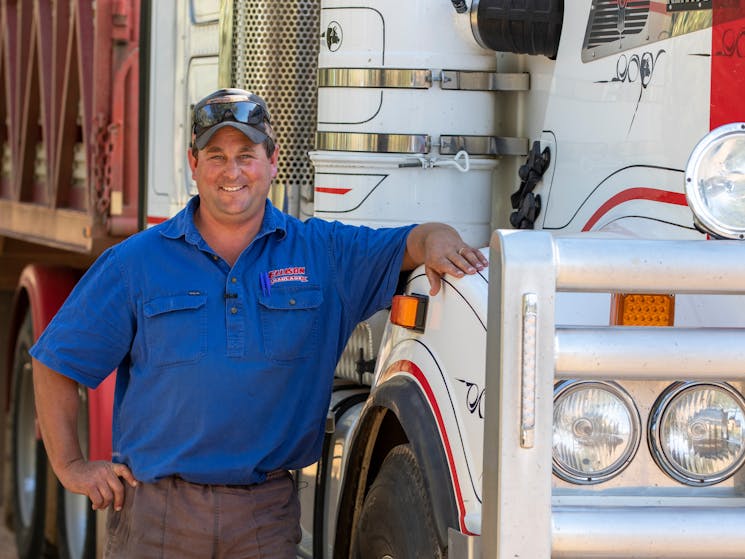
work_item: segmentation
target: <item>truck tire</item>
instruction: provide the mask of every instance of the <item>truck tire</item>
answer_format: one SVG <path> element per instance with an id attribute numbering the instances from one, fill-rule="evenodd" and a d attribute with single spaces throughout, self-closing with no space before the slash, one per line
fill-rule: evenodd
<path id="1" fill-rule="evenodd" d="M 13 366 L 13 394 L 11 420 L 11 484 L 14 526 L 19 559 L 35 559 L 44 555 L 45 543 L 46 476 L 47 460 L 42 441 L 36 438 L 35 411 L 31 358 L 28 351 L 33 343 L 33 330 L 30 312 L 25 318 L 20 329 L 15 346 Z"/>
<path id="2" fill-rule="evenodd" d="M 58 483 L 57 536 L 57 543 L 59 559 L 93 559 L 95 555 L 96 544 L 95 539 L 96 526 L 95 521 L 95 513 L 87 496 L 73 493 L 65 489 L 62 485 Z"/>
<path id="3" fill-rule="evenodd" d="M 70 492 L 58 483 L 57 528 L 57 543 L 59 559 L 94 559 L 96 551 L 96 515 L 87 496 Z M 80 402 L 78 418 L 78 429 L 81 448 L 85 457 L 89 456 L 89 431 L 87 390 L 83 387 L 79 387 Z"/>
<path id="4" fill-rule="evenodd" d="M 422 475 L 412 448 L 409 444 L 395 446 L 385 459 L 365 499 L 357 527 L 353 556 L 357 559 L 379 559 L 388 557 L 395 559 L 414 559 L 418 558 L 441 559 L 444 555 L 438 544 L 430 501 Z"/>

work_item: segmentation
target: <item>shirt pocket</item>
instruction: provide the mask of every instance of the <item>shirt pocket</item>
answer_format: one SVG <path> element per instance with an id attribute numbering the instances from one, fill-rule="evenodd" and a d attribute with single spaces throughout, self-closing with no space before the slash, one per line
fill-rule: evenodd
<path id="1" fill-rule="evenodd" d="M 206 294 L 185 294 L 154 298 L 144 304 L 146 354 L 149 355 L 149 363 L 156 367 L 162 367 L 195 362 L 204 357 L 206 350 L 207 327 Z"/>
<path id="2" fill-rule="evenodd" d="M 320 316 L 323 297 L 320 285 L 285 286 L 272 286 L 270 295 L 260 293 L 259 304 L 261 325 L 266 357 L 276 361 L 289 361 L 308 357 L 317 346 L 320 326 Z"/>

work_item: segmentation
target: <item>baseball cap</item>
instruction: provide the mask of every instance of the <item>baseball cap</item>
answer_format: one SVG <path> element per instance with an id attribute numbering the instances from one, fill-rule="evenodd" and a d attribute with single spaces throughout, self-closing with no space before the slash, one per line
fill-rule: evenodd
<path id="1" fill-rule="evenodd" d="M 263 143 L 269 136 L 270 131 L 266 125 L 270 123 L 270 116 L 265 102 L 259 95 L 240 89 L 229 88 L 218 90 L 200 100 L 194 107 L 192 116 L 194 143 L 198 149 L 203 150 L 216 131 L 226 126 L 230 126 L 240 131 L 253 142 L 257 144 Z"/>

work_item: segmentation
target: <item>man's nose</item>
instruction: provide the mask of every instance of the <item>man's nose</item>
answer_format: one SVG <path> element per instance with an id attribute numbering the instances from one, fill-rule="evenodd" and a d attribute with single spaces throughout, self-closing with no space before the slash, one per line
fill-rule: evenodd
<path id="1" fill-rule="evenodd" d="M 239 162 L 237 158 L 228 158 L 227 162 L 223 169 L 224 174 L 228 176 L 234 177 L 240 175 L 240 166 Z"/>

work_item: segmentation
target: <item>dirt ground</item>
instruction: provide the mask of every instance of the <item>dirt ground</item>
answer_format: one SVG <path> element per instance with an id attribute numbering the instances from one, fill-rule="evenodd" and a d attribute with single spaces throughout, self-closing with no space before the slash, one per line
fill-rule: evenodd
<path id="1" fill-rule="evenodd" d="M 4 523 L 0 522 L 0 559 L 17 559 L 14 537 L 12 533 L 4 526 Z M 3 510 L 0 506 L 0 519 L 4 518 Z"/>

